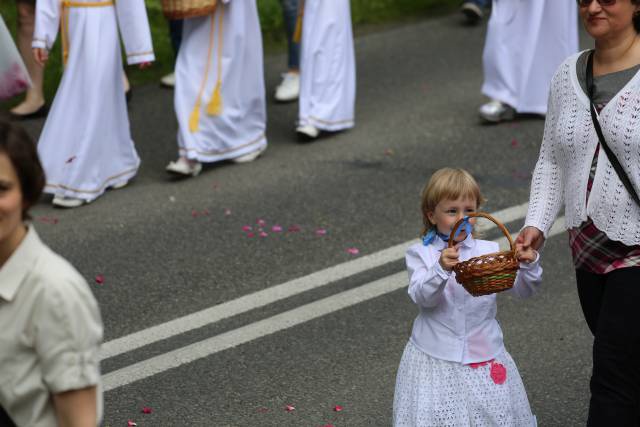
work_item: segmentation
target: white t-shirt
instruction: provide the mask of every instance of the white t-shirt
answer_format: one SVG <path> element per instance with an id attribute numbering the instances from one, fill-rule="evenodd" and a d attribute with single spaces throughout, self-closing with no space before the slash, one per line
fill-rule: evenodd
<path id="1" fill-rule="evenodd" d="M 48 427 L 57 425 L 51 394 L 97 386 L 98 423 L 102 416 L 102 398 L 99 364 L 99 349 L 103 334 L 103 327 L 97 303 L 86 282 L 72 266 L 42 243 L 32 225 L 25 238 L 0 271 L 0 404 L 19 427 Z"/>

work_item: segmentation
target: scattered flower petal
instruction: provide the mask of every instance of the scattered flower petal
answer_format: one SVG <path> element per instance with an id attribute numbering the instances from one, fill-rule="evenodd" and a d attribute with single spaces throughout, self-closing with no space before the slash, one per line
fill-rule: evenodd
<path id="1" fill-rule="evenodd" d="M 299 225 L 295 224 L 290 226 L 289 225 L 288 232 L 297 232 L 301 231 L 301 227 Z"/>
<path id="2" fill-rule="evenodd" d="M 209 216 L 210 215 L 210 211 L 207 209 L 205 209 L 200 213 L 205 216 Z"/>
<path id="3" fill-rule="evenodd" d="M 501 364 L 496 362 L 492 362 L 491 366 L 490 375 L 492 379 L 496 384 L 500 385 L 505 383 L 507 376 L 506 368 Z"/>
<path id="4" fill-rule="evenodd" d="M 95 282 L 100 285 L 102 285 L 104 282 L 104 276 L 102 275 L 97 275 L 95 278 Z"/>
<path id="5" fill-rule="evenodd" d="M 246 225 L 242 227 L 242 230 L 246 232 L 252 231 L 252 227 L 250 225 Z"/>
<path id="6" fill-rule="evenodd" d="M 332 424 L 327 424 L 325 425 L 321 426 L 323 427 L 334 427 L 334 425 Z"/>
<path id="7" fill-rule="evenodd" d="M 224 211 L 225 216 L 230 216 L 232 213 L 231 209 L 226 208 Z"/>
<path id="8" fill-rule="evenodd" d="M 316 230 L 315 233 L 317 236 L 323 236 L 327 234 L 327 230 L 323 228 L 320 228 Z"/>
<path id="9" fill-rule="evenodd" d="M 341 405 L 337 405 L 334 407 L 334 411 L 336 412 L 340 412 L 344 409 L 343 408 Z"/>
<path id="10" fill-rule="evenodd" d="M 174 196 L 170 196 L 169 199 L 170 202 L 173 203 L 176 201 L 176 200 Z"/>
<path id="11" fill-rule="evenodd" d="M 265 407 L 261 407 L 256 410 L 260 413 L 265 413 L 269 412 L 269 409 Z"/>
<path id="12" fill-rule="evenodd" d="M 58 223 L 59 222 L 58 218 L 54 217 L 50 217 L 42 216 L 37 218 L 38 221 L 47 224 L 52 224 L 54 225 Z"/>
<path id="13" fill-rule="evenodd" d="M 259 236 L 263 238 L 268 236 L 268 234 L 266 232 L 262 231 L 259 234 Z"/>
<path id="14" fill-rule="evenodd" d="M 518 147 L 518 141 L 514 138 L 511 142 L 511 147 L 514 148 Z"/>
<path id="15" fill-rule="evenodd" d="M 295 407 L 292 405 L 287 405 L 286 404 L 285 409 L 287 412 L 291 412 L 295 410 Z"/>
<path id="16" fill-rule="evenodd" d="M 146 414 L 150 414 L 152 413 L 152 409 L 149 407 L 143 407 L 142 412 L 142 413 Z"/>
<path id="17" fill-rule="evenodd" d="M 386 156 L 390 156 L 389 157 L 394 155 L 394 151 L 393 150 L 388 148 L 388 149 L 385 150 L 384 153 Z"/>
<path id="18" fill-rule="evenodd" d="M 250 238 L 251 238 L 255 237 L 255 233 L 251 232 L 249 232 L 248 234 L 247 232 L 247 237 Z"/>
<path id="19" fill-rule="evenodd" d="M 282 226 L 278 225 L 274 225 L 271 230 L 273 231 L 271 232 L 282 232 L 283 230 Z"/>
<path id="20" fill-rule="evenodd" d="M 137 423 L 131 420 L 128 420 L 127 425 L 129 427 L 133 427 L 137 426 Z"/>
<path id="21" fill-rule="evenodd" d="M 358 255 L 360 251 L 359 250 L 358 248 L 353 247 L 346 249 L 347 253 L 348 253 L 352 255 Z"/>
<path id="22" fill-rule="evenodd" d="M 258 219 L 256 222 L 257 225 L 261 227 L 264 227 L 266 225 L 266 221 L 263 219 Z"/>
<path id="23" fill-rule="evenodd" d="M 193 218 L 195 218 L 199 216 L 199 212 L 195 211 L 197 210 L 192 210 L 192 213 L 191 214 Z"/>

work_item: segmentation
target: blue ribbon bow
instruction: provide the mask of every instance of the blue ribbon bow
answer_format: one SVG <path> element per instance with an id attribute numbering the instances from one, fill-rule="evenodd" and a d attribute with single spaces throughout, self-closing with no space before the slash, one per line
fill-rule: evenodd
<path id="1" fill-rule="evenodd" d="M 438 232 L 436 227 L 432 227 L 422 238 L 424 246 L 427 246 L 433 242 L 436 236 L 440 237 L 444 242 L 449 242 L 449 236 L 442 233 Z M 458 236 L 463 229 L 467 235 L 472 235 L 473 227 L 469 220 L 471 219 L 467 216 L 463 218 L 463 222 L 459 225 L 454 235 L 455 240 Z"/>

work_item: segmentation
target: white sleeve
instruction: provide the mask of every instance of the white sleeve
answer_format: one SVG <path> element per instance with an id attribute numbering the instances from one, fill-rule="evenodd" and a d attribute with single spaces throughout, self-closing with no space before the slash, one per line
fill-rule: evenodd
<path id="1" fill-rule="evenodd" d="M 122 36 L 127 56 L 127 63 L 131 65 L 146 62 L 150 62 L 155 60 L 155 56 L 153 50 L 150 28 L 146 11 L 144 0 L 126 0 L 116 2 L 116 8 L 121 36 Z"/>
<path id="2" fill-rule="evenodd" d="M 406 258 L 406 262 L 410 280 L 408 291 L 410 297 L 416 304 L 422 307 L 433 307 L 437 305 L 442 297 L 445 286 L 451 274 L 443 269 L 437 260 L 433 265 L 427 265 L 415 248 L 411 248 L 407 251 Z"/>
<path id="3" fill-rule="evenodd" d="M 563 125 L 559 122 L 561 114 L 561 103 L 558 97 L 562 92 L 560 88 L 562 66 L 552 80 L 549 97 L 548 110 L 545 121 L 544 133 L 538 160 L 534 170 L 531 183 L 530 198 L 527 216 L 525 222 L 525 226 L 532 226 L 542 231 L 545 237 L 553 224 L 564 202 L 565 168 L 560 146 L 561 142 L 557 139 L 559 134 L 557 127 Z"/>
<path id="4" fill-rule="evenodd" d="M 536 293 L 541 283 L 543 270 L 540 264 L 540 255 L 538 252 L 535 260 L 529 264 L 525 263 L 520 263 L 520 268 L 517 273 L 514 285 L 510 292 L 522 298 L 527 298 Z"/>
<path id="5" fill-rule="evenodd" d="M 56 40 L 60 24 L 60 0 L 39 0 L 36 2 L 35 15 L 35 27 L 32 42 L 32 47 L 50 50 Z"/>

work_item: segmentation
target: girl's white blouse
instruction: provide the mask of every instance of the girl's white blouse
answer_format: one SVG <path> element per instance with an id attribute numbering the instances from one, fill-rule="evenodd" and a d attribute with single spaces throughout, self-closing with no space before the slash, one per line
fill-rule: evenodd
<path id="1" fill-rule="evenodd" d="M 473 297 L 455 280 L 455 273 L 444 270 L 439 263 L 441 252 L 447 245 L 438 237 L 428 246 L 418 243 L 411 246 L 406 253 L 406 260 L 410 281 L 408 291 L 411 298 L 421 309 L 414 322 L 410 340 L 422 351 L 435 358 L 467 364 L 481 362 L 492 359 L 504 349 L 503 335 L 496 318 L 496 294 L 478 297 Z M 541 284 L 542 270 L 538 258 L 530 264 L 521 263 L 514 286 L 509 292 L 523 298 L 531 296 Z M 470 236 L 460 244 L 460 262 L 474 257 L 500 251 L 498 244 L 491 241 L 477 240 Z"/>

